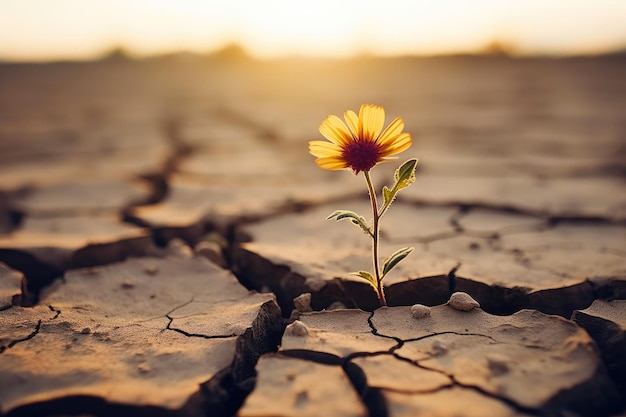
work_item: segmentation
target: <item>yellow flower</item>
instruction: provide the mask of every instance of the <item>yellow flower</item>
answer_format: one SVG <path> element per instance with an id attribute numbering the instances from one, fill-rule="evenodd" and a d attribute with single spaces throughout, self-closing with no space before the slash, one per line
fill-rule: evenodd
<path id="1" fill-rule="evenodd" d="M 410 134 L 402 131 L 405 125 L 401 118 L 395 118 L 383 132 L 385 113 L 383 106 L 365 104 L 360 107 L 358 118 L 354 111 L 349 110 L 344 113 L 345 123 L 337 116 L 331 115 L 321 124 L 319 131 L 329 141 L 309 141 L 309 152 L 317 158 L 315 162 L 322 168 L 330 170 L 351 169 L 356 175 L 361 171 L 368 171 L 377 164 L 394 158 L 389 158 L 410 148 L 412 142 Z"/>

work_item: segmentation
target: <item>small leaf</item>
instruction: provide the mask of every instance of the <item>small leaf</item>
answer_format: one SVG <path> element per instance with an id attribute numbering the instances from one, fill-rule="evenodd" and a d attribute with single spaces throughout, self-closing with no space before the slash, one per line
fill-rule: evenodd
<path id="1" fill-rule="evenodd" d="M 352 272 L 349 274 L 354 275 L 363 278 L 369 282 L 371 286 L 375 289 L 377 289 L 377 285 L 376 278 L 370 273 L 366 271 L 359 271 L 357 272 Z"/>
<path id="2" fill-rule="evenodd" d="M 386 186 L 384 186 L 382 192 L 384 199 L 384 206 L 389 206 L 395 197 L 395 193 Z"/>
<path id="3" fill-rule="evenodd" d="M 383 270 L 382 275 L 383 277 L 390 271 L 401 261 L 415 249 L 412 247 L 407 247 L 399 250 L 395 252 L 384 261 Z"/>
<path id="4" fill-rule="evenodd" d="M 362 216 L 360 216 L 356 213 L 352 211 L 348 210 L 337 210 L 327 217 L 327 221 L 331 219 L 336 218 L 336 220 L 340 220 L 346 218 L 352 218 L 357 219 L 357 220 L 362 218 Z"/>
<path id="5" fill-rule="evenodd" d="M 366 233 L 370 234 L 372 233 L 369 226 L 367 224 L 365 218 L 352 211 L 348 210 L 337 210 L 327 217 L 327 220 L 330 220 L 334 218 L 338 221 L 344 219 L 350 219 L 352 223 L 358 226 Z"/>
<path id="6" fill-rule="evenodd" d="M 396 182 L 394 187 L 394 191 L 399 191 L 399 190 L 407 187 L 415 181 L 415 171 L 417 164 L 418 160 L 414 158 L 407 161 L 400 166 L 396 171 L 394 175 Z"/>
<path id="7" fill-rule="evenodd" d="M 415 171 L 418 160 L 414 158 L 407 161 L 398 168 L 395 172 L 394 177 L 396 182 L 391 190 L 387 186 L 383 187 L 383 191 L 384 203 L 379 214 L 381 217 L 386 211 L 394 200 L 398 192 L 402 189 L 406 188 L 415 181 Z"/>

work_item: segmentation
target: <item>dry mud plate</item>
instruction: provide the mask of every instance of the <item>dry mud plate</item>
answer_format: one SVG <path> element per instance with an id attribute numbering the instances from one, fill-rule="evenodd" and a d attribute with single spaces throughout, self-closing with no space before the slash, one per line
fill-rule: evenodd
<path id="1" fill-rule="evenodd" d="M 409 307 L 395 307 L 379 309 L 372 313 L 344 310 L 306 313 L 287 327 L 278 355 L 263 358 L 257 367 L 258 374 L 257 388 L 246 401 L 240 414 L 245 416 L 314 414 L 321 411 L 324 415 L 369 415 L 409 416 L 414 415 L 442 415 L 465 416 L 495 415 L 512 416 L 537 415 L 556 415 L 569 412 L 589 416 L 604 414 L 615 408 L 618 398 L 591 337 L 571 321 L 529 310 L 522 311 L 510 316 L 494 316 L 475 308 L 464 311 L 445 305 L 431 308 L 427 316 L 415 318 Z M 329 380 L 340 390 L 346 390 L 345 377 L 351 378 L 353 391 L 350 395 L 360 394 L 369 410 L 364 410 L 359 402 L 347 411 L 345 401 L 325 401 L 317 403 L 319 398 L 328 397 Z M 317 380 L 325 383 L 308 383 Z"/>
<path id="2" fill-rule="evenodd" d="M 0 64 L 0 417 L 215 417 L 323 416 L 412 417 L 624 417 L 626 412 L 626 115 L 626 62 L 618 56 L 577 59 L 514 59 L 496 56 L 388 59 L 359 58 L 351 61 L 255 60 L 189 56 L 42 65 Z M 409 245 L 415 249 L 384 280 L 389 307 L 381 308 L 369 284 L 349 272 L 368 269 L 372 262 L 369 237 L 349 223 L 324 220 L 336 209 L 352 210 L 369 218 L 370 207 L 363 177 L 319 169 L 307 151 L 307 141 L 321 139 L 316 127 L 330 114 L 340 114 L 363 103 L 381 104 L 387 109 L 387 122 L 402 116 L 415 143 L 400 158 L 419 158 L 415 184 L 401 192 L 381 224 L 381 258 Z M 391 183 L 396 162 L 378 165 L 372 173 L 377 191 Z"/>
<path id="3" fill-rule="evenodd" d="M 33 308 L 14 307 L 1 312 L 2 327 L 11 331 L 2 335 L 2 356 L 0 362 L 0 400 L 3 410 L 14 410 L 17 415 L 35 412 L 47 413 L 47 402 L 54 408 L 54 400 L 65 399 L 56 405 L 66 412 L 73 409 L 72 400 L 85 405 L 85 412 L 96 410 L 101 402 L 167 410 L 181 410 L 205 382 L 222 378 L 224 374 L 239 383 L 251 375 L 250 365 L 261 354 L 271 349 L 280 328 L 279 310 L 272 295 L 252 293 L 242 287 L 232 275 L 202 258 L 143 258 L 108 267 L 72 271 L 43 297 L 40 305 Z"/>

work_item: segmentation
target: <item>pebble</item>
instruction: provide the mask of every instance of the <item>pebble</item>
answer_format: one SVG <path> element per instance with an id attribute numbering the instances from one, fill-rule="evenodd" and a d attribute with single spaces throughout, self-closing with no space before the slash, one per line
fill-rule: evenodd
<path id="1" fill-rule="evenodd" d="M 447 304 L 454 309 L 460 311 L 469 311 L 480 307 L 480 304 L 468 294 L 464 292 L 454 292 L 451 296 Z"/>
<path id="2" fill-rule="evenodd" d="M 303 293 L 293 299 L 294 305 L 298 312 L 308 312 L 312 311 L 311 304 L 311 297 L 312 297 L 311 293 Z"/>
<path id="3" fill-rule="evenodd" d="M 287 335 L 299 337 L 303 337 L 308 335 L 309 334 L 308 327 L 302 322 L 299 320 L 297 320 L 287 326 L 285 330 L 285 334 Z"/>
<path id="4" fill-rule="evenodd" d="M 183 240 L 178 238 L 174 238 L 167 243 L 166 250 L 168 254 L 176 257 L 185 259 L 189 259 L 193 257 L 193 251 Z"/>
<path id="5" fill-rule="evenodd" d="M 151 276 L 155 276 L 158 273 L 159 269 L 157 266 L 153 265 L 149 265 L 144 268 L 144 272 L 149 275 Z"/>
<path id="6" fill-rule="evenodd" d="M 412 317 L 416 319 L 419 319 L 430 316 L 430 307 L 420 304 L 415 304 L 410 309 Z"/>

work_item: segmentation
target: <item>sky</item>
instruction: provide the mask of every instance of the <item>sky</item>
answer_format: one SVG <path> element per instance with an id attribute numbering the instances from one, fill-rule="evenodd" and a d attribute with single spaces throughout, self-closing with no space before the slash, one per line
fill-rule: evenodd
<path id="1" fill-rule="evenodd" d="M 242 45 L 251 55 L 262 58 L 301 56 L 346 57 L 363 54 L 388 55 L 426 55 L 477 51 L 494 41 L 511 46 L 515 53 L 561 55 L 599 53 L 626 48 L 626 0 L 293 0 L 0 0 L 0 60 L 41 61 L 61 59 L 87 59 L 97 57 L 116 47 L 122 47 L 137 57 L 183 50 L 192 52 L 207 53 L 235 43 Z"/>

